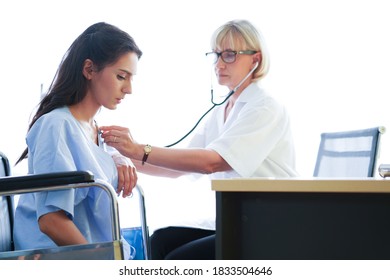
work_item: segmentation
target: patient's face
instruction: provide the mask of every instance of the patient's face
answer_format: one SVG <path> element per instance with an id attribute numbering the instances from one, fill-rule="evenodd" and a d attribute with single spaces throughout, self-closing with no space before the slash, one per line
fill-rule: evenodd
<path id="1" fill-rule="evenodd" d="M 137 72 L 138 57 L 134 52 L 130 52 L 123 55 L 114 63 L 105 67 L 105 68 L 98 72 L 94 72 L 90 81 L 90 86 L 88 92 L 92 97 L 98 106 L 103 106 L 109 109 L 116 109 L 118 105 L 122 102 L 126 95 L 132 93 L 132 81 L 134 76 Z"/>

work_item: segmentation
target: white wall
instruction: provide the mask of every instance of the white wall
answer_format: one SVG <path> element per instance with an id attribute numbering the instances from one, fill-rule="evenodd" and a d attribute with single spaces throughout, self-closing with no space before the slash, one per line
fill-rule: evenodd
<path id="1" fill-rule="evenodd" d="M 365 128 L 382 125 L 390 129 L 389 103 L 390 45 L 389 28 L 390 24 L 389 9 L 384 0 L 358 1 L 335 0 L 321 1 L 300 0 L 296 1 L 281 0 L 201 1 L 121 1 L 117 2 L 101 1 L 33 1 L 23 0 L 0 4 L 1 43 L 0 48 L 0 103 L 1 125 L 0 148 L 14 162 L 24 148 L 24 139 L 30 114 L 39 99 L 41 85 L 48 86 L 64 53 L 71 43 L 87 26 L 98 21 L 104 21 L 114 24 L 130 33 L 144 52 L 135 81 L 134 95 L 128 97 L 118 110 L 113 112 L 102 111 L 99 117 L 100 124 L 118 124 L 130 127 L 138 141 L 158 145 L 167 145 L 177 140 L 191 128 L 200 116 L 210 105 L 210 71 L 204 62 L 204 53 L 209 50 L 209 39 L 213 30 L 225 21 L 236 18 L 245 18 L 251 20 L 262 30 L 271 53 L 271 70 L 264 83 L 268 90 L 289 109 L 297 150 L 297 167 L 302 176 L 311 176 L 313 170 L 321 132 Z M 197 187 L 192 187 L 186 179 L 175 181 L 141 176 L 140 181 L 147 193 L 148 213 L 153 227 L 174 222 L 212 216 L 213 200 L 207 181 L 201 181 Z M 390 162 L 390 146 L 388 133 L 383 136 L 380 162 Z M 13 168 L 14 174 L 25 173 L 25 164 Z M 172 197 L 172 192 L 176 196 L 170 204 L 164 201 Z M 177 198 L 185 196 L 192 199 L 182 201 Z M 197 203 L 204 200 L 201 205 L 209 205 L 200 209 Z M 176 202 L 181 211 L 173 207 Z"/>

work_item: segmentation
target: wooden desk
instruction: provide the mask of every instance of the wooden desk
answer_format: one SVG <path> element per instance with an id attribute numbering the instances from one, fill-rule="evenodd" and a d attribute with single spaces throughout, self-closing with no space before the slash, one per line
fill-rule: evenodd
<path id="1" fill-rule="evenodd" d="M 390 259 L 390 180 L 368 178 L 364 179 L 329 179 L 313 178 L 307 179 L 296 178 L 292 179 L 236 179 L 212 180 L 212 189 L 216 191 L 216 211 L 217 215 L 216 226 L 216 259 L 283 259 L 287 260 L 294 259 L 304 260 L 309 259 L 321 260 L 326 259 Z"/>

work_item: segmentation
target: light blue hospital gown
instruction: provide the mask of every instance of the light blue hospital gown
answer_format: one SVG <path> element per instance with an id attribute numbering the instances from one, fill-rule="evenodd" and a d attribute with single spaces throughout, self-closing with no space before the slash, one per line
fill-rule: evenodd
<path id="1" fill-rule="evenodd" d="M 67 106 L 52 111 L 39 118 L 30 130 L 26 139 L 29 151 L 28 156 L 28 174 L 35 174 L 53 172 L 84 170 L 91 171 L 96 179 L 101 179 L 107 181 L 116 189 L 118 179 L 117 170 L 113 159 L 103 148 L 102 142 L 97 146 L 84 131 L 79 123 L 72 115 Z M 53 241 L 39 230 L 38 221 L 39 217 L 47 213 L 57 211 L 61 209 L 66 212 L 89 242 L 103 242 L 112 240 L 112 233 L 110 207 L 110 200 L 103 189 L 95 187 L 70 190 L 54 191 L 21 195 L 16 210 L 14 232 L 15 246 L 17 250 L 26 249 L 43 248 L 56 246 Z"/>

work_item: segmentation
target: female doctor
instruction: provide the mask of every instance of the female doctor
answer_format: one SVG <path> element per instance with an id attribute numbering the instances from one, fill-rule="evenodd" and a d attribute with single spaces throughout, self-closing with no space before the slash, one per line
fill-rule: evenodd
<path id="1" fill-rule="evenodd" d="M 99 134 L 94 118 L 102 106 L 113 111 L 132 90 L 132 80 L 137 71 L 137 64 L 142 53 L 130 35 L 114 26 L 102 22 L 91 25 L 73 42 L 64 57 L 47 95 L 43 98 L 32 121 L 26 138 L 27 148 L 21 156 L 18 162 L 27 157 L 29 174 L 82 170 L 90 170 L 96 178 L 107 181 L 123 196 L 128 196 L 137 182 L 135 167 L 129 162 L 119 162 L 124 156 L 114 158 L 105 150 L 105 146 Z M 18 250 L 111 241 L 112 235 L 109 221 L 111 220 L 109 199 L 105 192 L 98 187 L 71 190 L 53 191 L 21 195 L 15 214 L 14 236 L 15 246 Z"/>
<path id="2" fill-rule="evenodd" d="M 296 176 L 295 165 L 295 154 L 289 118 L 285 108 L 276 102 L 257 82 L 266 76 L 269 68 L 269 57 L 262 37 L 257 29 L 247 20 L 233 20 L 216 29 L 211 39 L 211 51 L 205 55 L 211 57 L 219 84 L 226 86 L 231 94 L 226 103 L 214 109 L 202 129 L 197 131 L 187 149 L 180 149 L 161 147 L 136 142 L 127 128 L 112 126 L 102 127 L 104 141 L 134 161 L 138 171 L 152 175 L 175 177 L 190 173 L 210 174 L 210 178 L 253 177 L 285 177 Z M 214 231 L 190 228 L 169 227 L 155 231 L 151 239 L 152 259 L 215 259 Z"/>

